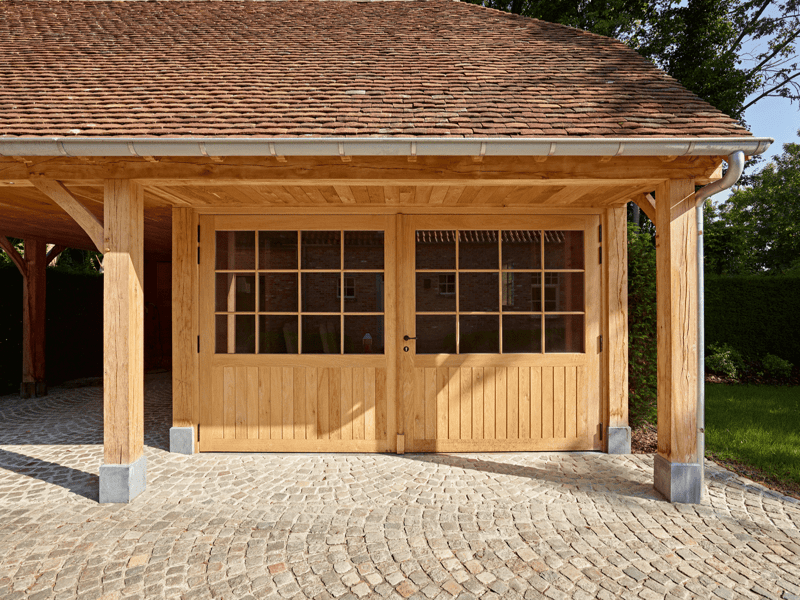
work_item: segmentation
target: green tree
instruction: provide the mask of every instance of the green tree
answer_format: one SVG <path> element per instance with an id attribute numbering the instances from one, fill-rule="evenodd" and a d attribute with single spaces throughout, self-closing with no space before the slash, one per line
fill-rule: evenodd
<path id="1" fill-rule="evenodd" d="M 727 200 L 712 211 L 705 230 L 707 265 L 711 272 L 736 274 L 753 273 L 781 274 L 800 271 L 800 143 L 788 143 L 783 146 L 783 153 L 775 158 L 759 173 L 752 176 L 748 186 L 737 189 Z"/>

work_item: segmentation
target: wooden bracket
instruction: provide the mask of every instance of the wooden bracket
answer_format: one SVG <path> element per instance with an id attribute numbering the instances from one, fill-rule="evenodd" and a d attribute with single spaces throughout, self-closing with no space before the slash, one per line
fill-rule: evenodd
<path id="1" fill-rule="evenodd" d="M 54 245 L 47 253 L 45 260 L 45 265 L 51 265 L 52 261 L 56 259 L 67 247 L 59 245 Z"/>
<path id="2" fill-rule="evenodd" d="M 33 185 L 58 205 L 74 219 L 88 235 L 100 253 L 104 253 L 104 231 L 103 224 L 78 200 L 72 194 L 61 182 L 40 176 L 31 176 L 30 180 Z"/>
<path id="3" fill-rule="evenodd" d="M 0 234 L 0 247 L 7 253 L 25 279 L 27 276 L 27 264 L 25 260 L 11 243 L 6 236 Z"/>
<path id="4" fill-rule="evenodd" d="M 651 194 L 641 194 L 643 195 L 636 196 L 632 199 L 652 222 L 657 225 L 656 222 L 656 214 L 655 201 Z"/>

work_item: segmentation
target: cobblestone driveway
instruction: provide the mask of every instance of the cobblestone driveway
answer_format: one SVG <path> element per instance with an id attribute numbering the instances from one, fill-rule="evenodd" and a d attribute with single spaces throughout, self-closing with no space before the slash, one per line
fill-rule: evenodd
<path id="1" fill-rule="evenodd" d="M 652 457 L 587 454 L 378 455 L 275 455 L 207 454 L 189 457 L 167 453 L 170 389 L 167 373 L 146 378 L 145 438 L 148 461 L 148 490 L 130 505 L 97 505 L 97 475 L 102 456 L 102 398 L 100 389 L 54 390 L 48 398 L 24 401 L 11 397 L 0 398 L 0 598 L 294 598 L 298 599 L 421 598 L 644 598 L 800 598 L 800 505 L 709 464 L 708 498 L 702 506 L 670 505 L 652 491 Z"/>

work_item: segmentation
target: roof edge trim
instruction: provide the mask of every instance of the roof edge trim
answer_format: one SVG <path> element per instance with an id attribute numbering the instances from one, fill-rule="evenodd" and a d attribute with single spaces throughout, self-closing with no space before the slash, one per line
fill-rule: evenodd
<path id="1" fill-rule="evenodd" d="M 187 138 L 135 138 L 109 137 L 87 138 L 65 137 L 29 138 L 0 137 L 0 156 L 62 156 L 85 157 L 118 156 L 172 156 L 195 157 L 256 156 L 620 156 L 671 156 L 728 155 L 740 150 L 748 156 L 762 154 L 775 141 L 771 138 L 742 137 L 650 138 L 357 138 L 225 138 L 221 137 Z"/>

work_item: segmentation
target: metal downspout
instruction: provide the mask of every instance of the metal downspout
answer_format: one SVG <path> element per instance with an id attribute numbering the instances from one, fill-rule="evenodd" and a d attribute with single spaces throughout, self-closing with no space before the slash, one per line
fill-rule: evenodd
<path id="1" fill-rule="evenodd" d="M 704 285 L 704 244 L 703 240 L 704 210 L 705 201 L 714 194 L 732 187 L 739 179 L 743 171 L 745 159 L 743 151 L 737 151 L 728 156 L 728 169 L 721 179 L 702 188 L 696 193 L 697 241 L 697 276 L 698 298 L 697 333 L 698 355 L 698 391 L 697 414 L 697 454 L 700 470 L 701 492 L 704 487 L 705 409 L 705 375 L 704 360 L 705 356 L 704 313 L 705 304 Z"/>

